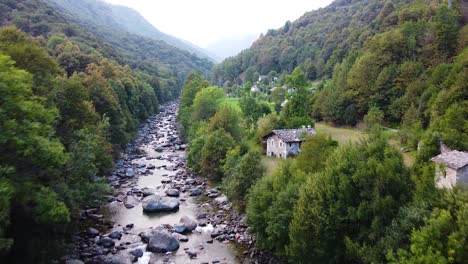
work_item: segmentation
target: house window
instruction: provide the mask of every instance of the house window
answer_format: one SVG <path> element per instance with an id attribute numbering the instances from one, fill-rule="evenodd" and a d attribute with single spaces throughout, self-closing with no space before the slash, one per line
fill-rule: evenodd
<path id="1" fill-rule="evenodd" d="M 279 146 L 282 147 L 283 147 L 283 142 L 280 141 Z"/>

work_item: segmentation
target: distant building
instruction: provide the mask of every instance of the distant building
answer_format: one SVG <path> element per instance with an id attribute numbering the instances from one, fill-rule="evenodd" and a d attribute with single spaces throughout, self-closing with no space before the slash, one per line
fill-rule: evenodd
<path id="1" fill-rule="evenodd" d="M 295 156 L 299 154 L 301 150 L 301 146 L 308 136 L 314 136 L 318 132 L 309 126 L 308 128 L 304 127 L 300 129 L 290 129 L 274 130 L 268 134 L 263 137 L 263 140 L 266 141 L 266 155 L 270 157 L 285 158 Z"/>
<path id="2" fill-rule="evenodd" d="M 258 86 L 257 85 L 253 85 L 251 88 L 251 92 L 255 92 L 256 93 L 260 92 L 260 90 Z"/>
<path id="3" fill-rule="evenodd" d="M 463 152 L 454 150 L 445 152 L 431 159 L 434 162 L 438 165 L 436 168 L 436 184 L 438 188 L 443 188 L 450 189 L 457 185 L 462 184 L 468 184 L 468 152 Z"/>
<path id="4" fill-rule="evenodd" d="M 265 79 L 266 79 L 270 80 L 268 75 L 260 75 L 258 79 L 258 82 L 260 82 Z"/>

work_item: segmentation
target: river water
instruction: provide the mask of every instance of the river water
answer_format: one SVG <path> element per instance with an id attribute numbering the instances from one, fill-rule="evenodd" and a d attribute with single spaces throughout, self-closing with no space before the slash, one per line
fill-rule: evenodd
<path id="1" fill-rule="evenodd" d="M 96 227 L 101 232 L 98 236 L 85 240 L 88 245 L 80 246 L 85 251 L 92 247 L 93 253 L 81 254 L 86 257 L 80 259 L 87 263 L 130 263 L 136 260 L 139 264 L 161 263 L 240 263 L 234 243 L 226 241 L 218 241 L 211 236 L 219 227 L 203 217 L 204 213 L 213 213 L 214 208 L 208 203 L 205 191 L 199 196 L 190 196 L 190 191 L 198 186 L 206 190 L 206 183 L 195 180 L 185 170 L 185 146 L 178 140 L 176 118 L 177 104 L 169 104 L 161 113 L 146 124 L 132 148 L 140 153 L 134 156 L 127 151 L 124 158 L 118 162 L 116 171 L 110 178 L 110 183 L 114 188 L 114 195 L 104 207 L 100 209 L 99 213 L 108 224 L 105 229 Z M 151 253 L 146 251 L 146 246 L 139 234 L 159 228 L 163 228 L 171 232 L 171 227 L 178 223 L 183 216 L 187 216 L 192 219 L 198 221 L 198 227 L 192 232 L 183 234 L 188 237 L 188 242 L 181 242 L 178 250 L 164 254 Z M 173 212 L 150 214 L 144 213 L 141 201 L 144 196 L 142 192 L 148 192 L 165 196 L 165 192 L 168 188 L 181 190 L 179 198 L 180 203 L 178 211 Z M 116 245 L 111 248 L 99 248 L 97 240 L 108 237 L 113 230 L 122 234 L 121 239 L 114 239 Z M 137 259 L 130 255 L 131 250 L 142 249 L 144 255 Z M 133 208 L 127 208 L 125 201 L 131 197 L 133 202 Z M 190 256 L 187 251 L 196 253 L 196 257 Z M 102 255 L 99 259 L 89 255 Z"/>

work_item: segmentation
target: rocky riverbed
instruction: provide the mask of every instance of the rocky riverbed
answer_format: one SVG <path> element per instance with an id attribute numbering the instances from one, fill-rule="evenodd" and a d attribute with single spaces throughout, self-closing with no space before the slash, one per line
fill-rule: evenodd
<path id="1" fill-rule="evenodd" d="M 178 137 L 176 116 L 178 103 L 171 103 L 162 107 L 160 113 L 147 121 L 141 129 L 136 141 L 127 147 L 122 159 L 117 162 L 115 172 L 107 178 L 114 193 L 103 207 L 81 211 L 81 220 L 89 226 L 76 236 L 76 248 L 75 253 L 67 257 L 66 264 L 97 263 L 122 264 L 133 263 L 275 263 L 271 256 L 254 248 L 254 241 L 246 224 L 245 217 L 236 212 L 227 198 L 218 189 L 210 188 L 205 180 L 189 172 L 185 167 L 185 150 L 188 146 L 183 144 Z"/>

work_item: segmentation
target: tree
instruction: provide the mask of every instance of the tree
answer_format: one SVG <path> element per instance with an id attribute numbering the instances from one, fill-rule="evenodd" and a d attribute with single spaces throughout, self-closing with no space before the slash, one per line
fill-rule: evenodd
<path id="1" fill-rule="evenodd" d="M 286 76 L 286 85 L 290 88 L 294 87 L 298 89 L 302 88 L 306 88 L 309 83 L 308 82 L 305 74 L 300 67 L 296 67 L 292 73 L 291 74 L 291 75 Z"/>
<path id="2" fill-rule="evenodd" d="M 242 136 L 242 130 L 240 126 L 241 121 L 240 114 L 232 106 L 227 105 L 220 108 L 212 118 L 210 119 L 209 128 L 210 131 L 215 131 L 219 129 L 222 129 L 230 134 L 235 140 L 240 140 Z"/>
<path id="3" fill-rule="evenodd" d="M 224 178 L 223 181 L 227 194 L 232 200 L 236 202 L 238 206 L 242 209 L 245 207 L 247 195 L 250 189 L 256 182 L 259 179 L 264 175 L 265 169 L 261 161 L 261 155 L 259 151 L 252 150 L 240 158 L 238 158 L 239 162 L 234 168 L 230 168 L 228 171 L 230 175 Z M 235 159 L 236 152 L 231 159 L 227 159 L 226 162 L 230 161 L 232 163 Z"/>
<path id="4" fill-rule="evenodd" d="M 424 225 L 417 229 L 413 229 L 409 249 L 399 249 L 396 257 L 390 253 L 387 256 L 389 263 L 415 263 L 449 263 L 460 264 L 465 262 L 468 257 L 468 225 L 466 221 L 468 214 L 468 208 L 467 191 L 457 190 L 453 193 L 446 193 L 444 208 L 434 208 L 430 216 L 424 220 Z"/>
<path id="5" fill-rule="evenodd" d="M 364 121 L 367 128 L 369 130 L 376 125 L 382 125 L 384 117 L 384 113 L 377 107 L 371 107 L 368 112 L 367 115 L 364 116 Z"/>
<path id="6" fill-rule="evenodd" d="M 302 144 L 301 149 L 301 153 L 297 156 L 296 161 L 297 167 L 301 170 L 306 173 L 314 173 L 318 172 L 323 169 L 323 165 L 324 165 L 328 157 L 335 149 L 338 145 L 338 142 L 334 141 L 330 136 L 326 137 L 326 136 L 322 134 L 318 134 L 310 137 Z"/>
<path id="7" fill-rule="evenodd" d="M 11 247 L 13 243 L 12 239 L 6 237 L 6 230 L 10 223 L 10 215 L 11 201 L 13 197 L 13 188 L 7 180 L 3 179 L 4 175 L 4 168 L 0 168 L 0 184 L 0 257 L 5 255 Z"/>
<path id="8" fill-rule="evenodd" d="M 289 239 L 289 225 L 292 217 L 293 209 L 297 201 L 299 190 L 305 181 L 305 174 L 295 168 L 292 160 L 285 160 L 275 171 L 273 175 L 263 177 L 251 188 L 247 208 L 247 219 L 249 224 L 256 236 L 258 246 L 274 252 L 279 257 L 285 258 L 286 254 L 286 249 Z"/>
<path id="9" fill-rule="evenodd" d="M 256 123 L 257 120 L 261 117 L 270 113 L 271 113 L 271 110 L 269 105 L 267 102 L 258 100 L 251 96 L 245 96 L 241 98 L 240 102 L 240 106 L 247 120 L 247 123 L 251 125 Z"/>
<path id="10" fill-rule="evenodd" d="M 0 52 L 11 57 L 11 59 L 15 61 L 15 65 L 17 68 L 25 70 L 33 75 L 33 92 L 37 95 L 45 96 L 49 93 L 53 78 L 59 71 L 57 63 L 35 42 L 27 40 L 27 35 L 21 31 L 14 27 L 7 27 L 0 30 Z"/>
<path id="11" fill-rule="evenodd" d="M 458 16 L 457 12 L 453 9 L 448 8 L 446 5 L 441 5 L 437 10 L 436 14 L 434 18 L 437 35 L 438 48 L 442 55 L 449 57 L 453 55 L 457 48 L 458 31 L 459 29 L 458 20 Z"/>
<path id="12" fill-rule="evenodd" d="M 192 122 L 204 120 L 209 120 L 213 116 L 214 116 L 218 108 L 219 101 L 225 97 L 224 91 L 221 88 L 214 86 L 205 88 L 198 92 L 194 100 L 192 108 L 191 107 L 192 112 L 192 116 L 191 118 Z"/>
<path id="13" fill-rule="evenodd" d="M 299 199 L 296 205 L 290 228 L 290 238 L 291 242 L 288 248 L 288 254 L 291 260 L 297 263 L 323 262 L 328 263 L 355 262 L 382 262 L 384 255 L 382 245 L 378 243 L 384 235 L 384 229 L 398 213 L 400 207 L 410 199 L 411 185 L 401 154 L 395 149 L 387 144 L 387 140 L 379 133 L 373 132 L 368 142 L 363 142 L 355 146 L 351 145 L 342 146 L 335 151 L 326 162 L 324 171 L 311 176 L 300 192 Z"/>
<path id="14" fill-rule="evenodd" d="M 212 179 L 216 181 L 220 181 L 223 177 L 223 173 L 222 168 L 224 164 L 227 152 L 235 146 L 234 139 L 226 132 L 222 128 L 213 132 L 208 136 L 201 152 L 201 171 L 202 175 L 208 178 Z"/>

